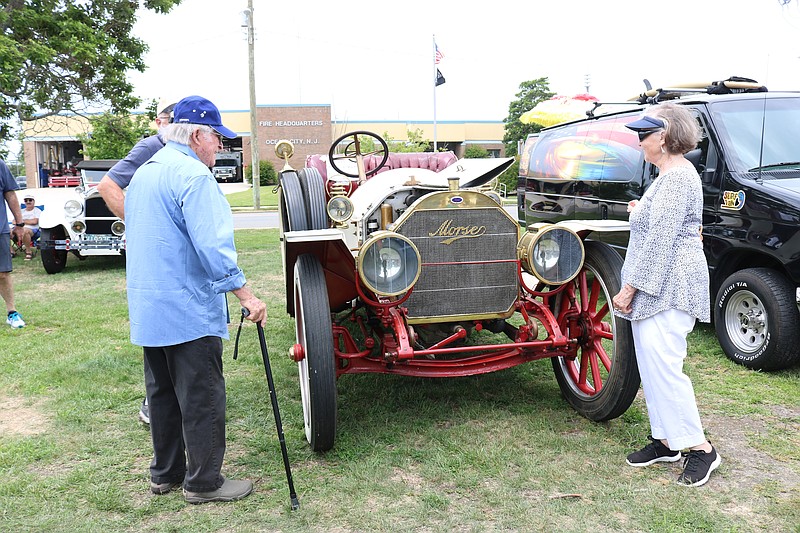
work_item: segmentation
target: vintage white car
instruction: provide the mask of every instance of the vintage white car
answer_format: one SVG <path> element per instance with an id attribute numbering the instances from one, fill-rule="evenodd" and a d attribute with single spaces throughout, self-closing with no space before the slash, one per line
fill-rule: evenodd
<path id="1" fill-rule="evenodd" d="M 370 132 L 353 132 L 335 140 L 326 158 L 309 157 L 304 168 L 293 170 L 288 164 L 294 148 L 287 140 L 277 143 L 275 152 L 287 162 L 280 176 L 281 235 L 288 313 L 296 319 L 296 341 L 289 354 L 298 365 L 306 437 L 314 451 L 324 451 L 334 446 L 337 412 L 337 377 L 347 373 L 385 373 L 419 377 L 457 377 L 493 372 L 538 359 L 550 359 L 564 397 L 580 414 L 598 422 L 620 416 L 632 403 L 640 384 L 629 324 L 609 311 L 610 298 L 620 289 L 621 256 L 606 244 L 584 240 L 591 232 L 624 231 L 628 223 L 613 221 L 574 221 L 521 228 L 486 184 L 511 164 L 511 159 L 460 159 L 440 169 L 441 156 L 427 153 L 412 157 L 389 154 L 386 142 Z M 405 163 L 383 172 L 384 167 L 405 157 Z"/>
<path id="2" fill-rule="evenodd" d="M 63 209 L 51 208 L 44 210 L 40 219 L 40 254 L 43 266 L 48 274 L 55 274 L 64 270 L 69 251 L 82 260 L 89 256 L 108 255 L 123 256 L 125 249 L 125 222 L 112 214 L 105 202 L 95 188 L 100 180 L 117 161 L 113 160 L 81 161 L 76 167 L 81 171 L 81 185 L 75 188 L 64 204 Z"/>

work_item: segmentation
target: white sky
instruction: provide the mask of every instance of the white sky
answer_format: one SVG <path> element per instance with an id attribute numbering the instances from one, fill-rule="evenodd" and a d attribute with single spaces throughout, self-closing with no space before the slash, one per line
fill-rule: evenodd
<path id="1" fill-rule="evenodd" d="M 396 120 L 433 120 L 433 34 L 444 57 L 439 67 L 448 82 L 436 89 L 436 120 L 504 120 L 521 82 L 547 76 L 554 93 L 570 95 L 585 92 L 585 75 L 590 75 L 590 93 L 605 101 L 623 101 L 643 91 L 645 77 L 656 87 L 723 79 L 733 75 L 755 78 L 773 90 L 800 90 L 800 1 L 782 7 L 777 0 L 673 0 L 669 2 L 644 2 L 640 0 L 554 0 L 548 1 L 492 0 L 480 4 L 407 0 L 396 2 L 338 2 L 327 0 L 299 0 L 289 3 L 254 0 L 256 104 L 331 104 L 337 121 Z M 131 73 L 138 97 L 170 103 L 192 93 L 207 97 L 224 111 L 249 108 L 247 48 L 241 12 L 247 5 L 246 0 L 186 0 L 166 16 L 142 11 L 134 32 L 150 44 L 145 74 Z"/>

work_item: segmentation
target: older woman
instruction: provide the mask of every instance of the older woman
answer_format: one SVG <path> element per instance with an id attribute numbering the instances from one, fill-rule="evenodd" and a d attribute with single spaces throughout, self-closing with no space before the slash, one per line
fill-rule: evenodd
<path id="1" fill-rule="evenodd" d="M 682 369 L 687 352 L 687 336 L 697 320 L 710 322 L 709 277 L 700 235 L 703 201 L 701 181 L 694 167 L 683 155 L 696 147 L 702 135 L 697 122 L 687 108 L 672 104 L 660 104 L 650 108 L 642 118 L 627 125 L 638 134 L 645 160 L 659 168 L 659 175 L 640 200 L 630 203 L 630 240 L 622 272 L 623 288 L 613 299 L 615 314 L 631 321 L 638 364 L 643 386 L 651 429 L 651 443 L 626 457 L 628 465 L 640 467 L 660 462 L 674 462 L 681 459 L 681 450 L 689 449 L 678 483 L 687 486 L 700 486 L 706 482 L 722 460 L 704 434 L 691 382 Z"/>

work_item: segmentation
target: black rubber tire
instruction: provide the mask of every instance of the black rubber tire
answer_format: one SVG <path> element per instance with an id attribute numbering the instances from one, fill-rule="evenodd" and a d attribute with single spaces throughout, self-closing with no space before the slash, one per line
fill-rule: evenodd
<path id="1" fill-rule="evenodd" d="M 349 137 L 355 137 L 359 135 L 371 137 L 381 145 L 381 149 L 371 153 L 359 153 L 359 151 L 354 152 L 354 155 L 368 155 L 382 153 L 383 155 L 380 164 L 370 171 L 365 173 L 367 178 L 376 173 L 386 164 L 389 154 L 389 150 L 388 145 L 384 139 L 377 134 L 367 131 L 360 130 L 345 134 L 334 140 L 328 153 L 328 160 L 335 171 L 343 175 L 353 178 L 359 177 L 357 173 L 355 174 L 344 172 L 336 165 L 336 160 L 341 159 L 350 159 L 346 155 L 336 154 L 336 149 L 341 142 Z"/>
<path id="2" fill-rule="evenodd" d="M 281 222 L 283 232 L 290 231 L 304 231 L 310 229 L 305 204 L 303 197 L 303 191 L 297 174 L 293 171 L 286 171 L 281 174 L 280 182 Z"/>
<path id="3" fill-rule="evenodd" d="M 336 377 L 331 315 L 324 273 L 317 257 L 310 254 L 299 255 L 295 264 L 294 273 L 294 296 L 296 335 L 296 342 L 302 346 L 305 356 L 298 364 L 305 433 L 313 451 L 318 452 L 327 451 L 333 447 L 335 438 L 337 421 L 337 402 Z"/>
<path id="4" fill-rule="evenodd" d="M 58 250 L 51 247 L 40 249 L 40 254 L 43 267 L 48 274 L 56 274 L 62 272 L 66 266 L 67 254 L 67 250 Z M 51 229 L 41 229 L 40 243 L 55 240 L 62 240 L 66 239 L 65 231 L 60 227 L 55 227 Z"/>
<path id="5" fill-rule="evenodd" d="M 800 315 L 795 299 L 795 288 L 780 272 L 767 268 L 751 268 L 735 272 L 724 281 L 716 296 L 714 308 L 714 322 L 717 336 L 721 347 L 729 359 L 748 368 L 763 370 L 775 370 L 789 367 L 800 361 Z"/>
<path id="6" fill-rule="evenodd" d="M 315 168 L 308 167 L 297 170 L 297 173 L 304 197 L 308 221 L 309 221 L 309 229 L 314 230 L 326 229 L 330 227 L 327 211 L 325 183 L 319 171 Z"/>
<path id="7" fill-rule="evenodd" d="M 585 301 L 587 309 L 580 311 L 580 320 L 569 325 L 565 321 L 559 320 L 563 333 L 579 338 L 578 354 L 574 360 L 561 357 L 551 359 L 556 378 L 563 395 L 570 405 L 583 416 L 594 421 L 606 421 L 622 415 L 630 406 L 638 392 L 640 381 L 630 323 L 613 315 L 610 304 L 612 297 L 618 293 L 621 287 L 622 258 L 613 248 L 601 242 L 587 241 L 585 245 L 586 257 L 582 271 L 571 283 L 570 287 L 562 293 L 561 307 L 563 311 L 570 307 L 570 297 L 574 296 L 577 305 L 581 306 Z M 585 280 L 587 292 L 583 295 L 580 288 Z M 603 357 L 607 357 L 610 366 L 603 363 Z M 596 367 L 599 380 L 592 375 Z"/>

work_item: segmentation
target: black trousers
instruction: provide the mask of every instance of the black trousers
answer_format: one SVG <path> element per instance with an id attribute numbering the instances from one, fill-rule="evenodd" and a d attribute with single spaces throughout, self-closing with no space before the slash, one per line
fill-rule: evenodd
<path id="1" fill-rule="evenodd" d="M 222 340 L 218 337 L 209 336 L 177 345 L 165 347 L 143 347 L 145 382 L 150 412 L 150 428 L 154 453 L 150 468 L 151 480 L 156 483 L 184 481 L 183 488 L 193 492 L 207 492 L 215 490 L 223 484 L 223 478 L 220 473 L 226 447 L 225 423 L 226 409 L 226 396 L 222 360 Z"/>

